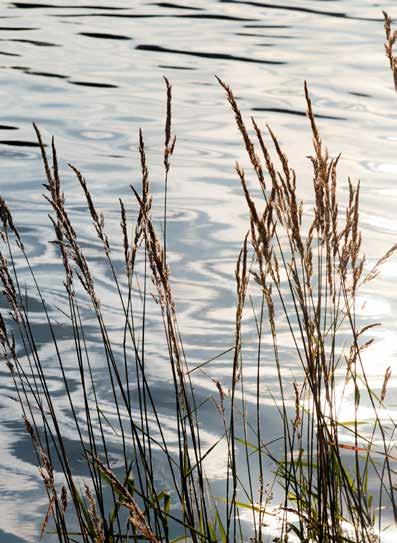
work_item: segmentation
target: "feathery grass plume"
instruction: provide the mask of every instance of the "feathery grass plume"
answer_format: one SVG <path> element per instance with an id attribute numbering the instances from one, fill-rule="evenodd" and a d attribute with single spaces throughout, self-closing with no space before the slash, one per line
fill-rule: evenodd
<path id="1" fill-rule="evenodd" d="M 382 11 L 384 18 L 384 25 L 386 37 L 386 43 L 384 44 L 386 56 L 389 61 L 393 76 L 394 84 L 397 93 L 397 59 L 394 55 L 393 49 L 397 37 L 397 33 L 391 29 L 392 20 L 389 16 L 386 11 Z"/>
<path id="2" fill-rule="evenodd" d="M 388 453 L 388 439 L 372 398 L 372 393 L 362 365 L 361 352 L 369 343 L 359 345 L 355 322 L 355 300 L 365 261 L 361 251 L 361 234 L 359 228 L 359 184 L 348 183 L 349 193 L 344 222 L 339 212 L 336 169 L 339 158 L 331 159 L 321 140 L 306 83 L 305 86 L 307 112 L 312 131 L 314 154 L 310 159 L 313 166 L 313 189 L 315 206 L 312 213 L 306 211 L 302 202 L 298 202 L 296 190 L 296 172 L 289 166 L 288 159 L 273 131 L 266 127 L 282 169 L 278 172 L 257 122 L 252 121 L 273 190 L 264 192 L 265 208 L 260 215 L 249 193 L 246 175 L 239 165 L 237 169 L 251 217 L 251 237 L 257 263 L 256 280 L 261 285 L 268 312 L 267 316 L 271 331 L 281 399 L 280 412 L 283 422 L 284 454 L 278 462 L 278 476 L 285 490 L 282 540 L 291 529 L 298 535 L 299 540 L 338 541 L 346 537 L 346 521 L 351 527 L 357 541 L 376 540 L 373 512 L 369 507 L 365 493 L 369 461 L 362 462 L 359 456 L 361 438 L 356 417 L 354 425 L 354 472 L 348 471 L 339 447 L 340 427 L 338 408 L 341 399 L 337 397 L 337 382 L 340 371 L 340 330 L 349 331 L 352 344 L 346 371 L 354 384 L 356 416 L 360 405 L 358 381 L 364 381 L 363 393 L 367 394 L 374 412 L 374 431 L 381 440 L 386 458 Z M 281 314 L 286 322 L 304 375 L 303 388 L 307 397 L 304 417 L 299 416 L 297 391 L 295 387 L 295 418 L 287 417 L 286 375 L 281 361 L 278 337 L 281 329 Z M 261 187 L 263 175 L 258 167 L 259 159 L 233 94 L 227 84 L 220 81 L 235 116 L 237 127 L 243 138 L 249 159 Z M 389 461 L 383 474 L 378 474 L 381 487 L 386 473 L 388 493 L 393 510 L 395 502 L 391 466 Z M 288 518 L 293 512 L 299 523 L 293 524 Z M 281 271 L 285 278 L 280 281 Z"/>
<path id="3" fill-rule="evenodd" d="M 164 153 L 164 167 L 165 171 L 164 178 L 164 199 L 163 222 L 163 240 L 165 259 L 167 252 L 167 209 L 168 187 L 168 179 L 170 167 L 170 158 L 173 154 L 176 142 L 176 136 L 172 136 L 171 129 L 172 131 L 172 86 L 166 76 L 163 76 L 166 87 L 166 113 L 165 130 Z"/>
<path id="4" fill-rule="evenodd" d="M 71 337 L 61 343 L 55 324 L 54 310 L 45 299 L 7 204 L 0 198 L 1 241 L 0 278 L 9 313 L 0 314 L 0 351 L 10 373 L 48 497 L 42 532 L 52 530 L 60 543 L 92 543 L 133 541 L 211 543 L 276 540 L 284 543 L 293 537 L 302 543 L 375 543 L 396 512 L 395 492 L 394 421 L 386 412 L 385 399 L 392 372 L 386 370 L 380 395 L 373 392 L 361 357 L 373 340 L 367 335 L 379 323 L 360 323 L 356 312 L 357 294 L 362 284 L 378 275 L 381 266 L 397 249 L 393 246 L 365 276 L 359 217 L 360 186 L 348 180 L 345 200 L 339 196 L 337 170 L 339 155 L 332 159 L 321 139 L 306 83 L 305 95 L 314 151 L 310 158 L 313 170 L 312 205 L 305 205 L 298 196 L 298 176 L 273 129 L 252 119 L 249 132 L 231 88 L 220 79 L 248 155 L 249 167 L 235 166 L 249 214 L 249 230 L 238 257 L 235 273 L 237 297 L 234 319 L 234 346 L 192 367 L 186 357 L 167 258 L 167 183 L 175 140 L 172 136 L 171 85 L 165 78 L 167 103 L 163 160 L 165 180 L 164 213 L 160 218 L 163 236 L 157 232 L 158 221 L 154 215 L 143 133 L 139 132 L 141 191 L 133 187 L 134 222 L 130 223 L 129 202 L 120 200 L 120 256 L 106 231 L 104 220 L 82 174 L 73 166 L 110 279 L 106 286 L 116 309 L 101 305 L 96 271 L 80 242 L 80 231 L 69 212 L 63 191 L 54 139 L 48 156 L 39 128 L 35 127 L 44 166 L 45 184 L 60 265 L 64 268 L 65 306 L 60 311 Z M 169 397 L 166 426 L 161 402 L 149 378 L 153 347 L 150 334 L 156 309 L 162 324 L 160 351 L 169 369 Z M 60 391 L 54 389 L 29 309 L 29 296 L 39 300 L 53 366 L 58 367 L 73 445 L 64 437 Z M 207 376 L 211 387 L 216 391 L 203 399 L 195 380 L 196 372 L 233 351 L 221 381 Z M 214 497 L 214 487 L 205 474 L 206 461 L 220 443 L 224 444 L 225 465 L 222 496 Z M 209 399 L 217 405 L 221 431 L 211 446 L 203 437 Z M 263 400 L 273 398 L 280 417 L 279 429 L 269 443 L 262 440 L 269 416 Z M 255 362 L 254 395 L 247 393 L 247 375 L 253 355 Z M 22 258 L 31 282 L 22 289 L 17 254 Z M 244 333 L 250 300 L 255 338 Z M 373 412 L 363 428 L 359 415 L 362 405 Z M 241 513 L 248 510 L 252 518 L 250 528 L 245 527 Z M 345 403 L 350 399 L 353 419 L 345 420 Z M 259 199 L 250 187 L 252 174 L 261 194 Z M 106 386 L 111 400 L 104 405 L 101 393 Z M 369 483 L 378 483 L 379 491 L 372 496 Z M 265 527 L 269 514 L 278 528 Z M 118 335 L 114 335 L 115 315 L 119 315 Z M 95 366 L 99 357 L 103 364 L 99 376 Z M 169 435 L 168 420 L 174 420 L 174 432 Z M 71 357 L 74 371 L 72 379 L 68 369 Z M 277 376 L 269 387 L 268 374 Z"/>
<path id="5" fill-rule="evenodd" d="M 85 485 L 84 489 L 86 498 L 88 503 L 87 511 L 90 519 L 90 524 L 93 543 L 105 543 L 105 535 L 103 529 L 103 523 L 101 519 L 98 515 L 96 501 L 88 485 Z"/>
<path id="6" fill-rule="evenodd" d="M 104 230 L 104 217 L 102 213 L 98 213 L 93 201 L 92 196 L 88 188 L 86 181 L 79 170 L 70 163 L 69 166 L 75 174 L 83 190 L 88 206 L 89 211 L 97 234 L 98 238 L 102 241 L 105 253 L 108 258 L 110 255 L 110 247 L 108 238 Z"/>
<path id="7" fill-rule="evenodd" d="M 382 265 L 388 261 L 397 251 L 397 244 L 394 244 L 391 248 L 387 250 L 385 254 L 379 259 L 377 261 L 373 267 L 366 275 L 364 278 L 363 282 L 365 283 L 371 281 L 377 277 L 379 275 Z"/>
<path id="8" fill-rule="evenodd" d="M 242 319 L 249 277 L 247 267 L 247 245 L 248 233 L 245 237 L 243 246 L 239 254 L 235 274 L 237 289 L 237 302 L 235 324 L 235 343 L 233 369 L 233 383 L 237 384 L 240 378 L 241 366 L 239 359 L 241 355 L 241 333 Z"/>
<path id="9" fill-rule="evenodd" d="M 385 372 L 384 379 L 381 392 L 381 403 L 383 403 L 386 397 L 387 390 L 387 386 L 389 381 L 391 377 L 391 367 L 389 366 L 386 370 Z"/>

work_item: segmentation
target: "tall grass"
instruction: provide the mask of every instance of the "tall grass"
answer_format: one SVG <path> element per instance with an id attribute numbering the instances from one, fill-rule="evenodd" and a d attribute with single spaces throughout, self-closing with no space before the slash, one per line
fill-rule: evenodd
<path id="1" fill-rule="evenodd" d="M 40 529 L 61 542 L 119 542 L 131 540 L 213 542 L 245 541 L 356 542 L 378 541 L 397 516 L 392 449 L 395 423 L 384 407 L 390 370 L 386 371 L 381 391 L 374 390 L 365 372 L 362 353 L 371 343 L 368 333 L 377 323 L 359 324 L 356 313 L 359 288 L 377 276 L 381 264 L 395 252 L 395 246 L 370 270 L 366 270 L 359 224 L 360 185 L 348 181 L 346 198 L 337 186 L 338 157 L 331 159 L 320 137 L 306 85 L 307 112 L 313 138 L 313 204 L 304 205 L 298 197 L 297 176 L 273 131 L 268 126 L 264 132 L 253 118 L 248 129 L 231 89 L 219 79 L 232 110 L 250 162 L 249 174 L 238 163 L 235 168 L 249 212 L 249 229 L 236 263 L 236 301 L 234 346 L 231 350 L 230 375 L 216 382 L 211 400 L 224 430 L 209 448 L 202 436 L 208 399 L 199 398 L 194 385 L 195 373 L 215 360 L 192 366 L 185 356 L 167 259 L 167 192 L 173 152 L 171 86 L 166 79 L 167 103 L 164 154 L 164 211 L 161 237 L 152 216 L 152 199 L 143 135 L 140 131 L 141 190 L 130 186 L 137 210 L 134 226 L 129 222 L 126 204 L 120 199 L 121 256 L 111 243 L 84 176 L 70 164 L 81 188 L 110 275 L 113 298 L 121 316 L 117 328 L 122 338 L 114 335 L 114 320 L 101 302 L 95 273 L 70 215 L 62 188 L 54 139 L 48 154 L 39 130 L 35 127 L 44 165 L 46 195 L 58 253 L 64 270 L 64 306 L 60 309 L 72 333 L 65 349 L 56 329 L 56 320 L 37 279 L 22 238 L 3 198 L 0 202 L 3 245 L 0 260 L 0 276 L 9 311 L 0 317 L 1 353 L 9 368 L 48 497 L 48 509 Z M 149 370 L 152 311 L 158 311 L 162 321 L 165 357 L 169 364 L 174 430 L 170 438 Z M 63 385 L 62 396 L 52 390 L 47 363 L 36 335 L 28 300 L 38 298 L 51 342 L 51 364 L 57 364 Z M 244 321 L 250 317 L 256 325 L 255 390 L 253 397 L 246 392 L 245 372 L 253 357 L 245 347 Z M 225 451 L 224 495 L 216 496 L 204 466 L 222 445 Z M 281 428 L 269 443 L 263 437 L 268 415 L 262 398 L 273 396 Z M 22 256 L 33 288 L 26 292 L 17 264 Z M 112 409 L 105 409 L 99 388 L 105 381 L 112 396 Z M 62 424 L 65 398 L 74 444 L 66 436 Z M 277 378 L 270 393 L 264 383 L 265 373 L 273 368 Z M 359 413 L 362 404 L 370 407 L 372 415 L 363 428 Z M 348 421 L 344 415 L 345 397 L 353 397 L 353 415 Z M 286 347 L 295 358 L 295 375 L 285 363 Z M 254 197 L 247 176 L 255 178 L 262 198 Z M 94 351 L 88 338 L 94 325 L 96 342 Z M 70 357 L 79 377 L 70 376 Z M 250 512 L 249 528 L 243 518 L 243 512 Z M 97 360 L 105 367 L 98 377 Z M 90 325 L 87 320 L 87 304 L 90 308 Z"/>
<path id="2" fill-rule="evenodd" d="M 395 56 L 393 51 L 397 36 L 397 32 L 392 30 L 392 20 L 387 13 L 388 12 L 383 11 L 384 21 L 384 26 L 386 37 L 386 41 L 384 45 L 386 57 L 388 58 L 391 70 L 393 75 L 394 86 L 397 93 L 397 60 Z"/>

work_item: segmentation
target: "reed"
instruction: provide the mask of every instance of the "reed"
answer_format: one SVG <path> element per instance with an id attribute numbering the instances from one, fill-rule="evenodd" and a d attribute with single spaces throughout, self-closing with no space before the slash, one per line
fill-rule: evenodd
<path id="1" fill-rule="evenodd" d="M 386 56 L 388 58 L 390 66 L 393 75 L 394 85 L 397 93 L 397 60 L 394 54 L 393 50 L 394 46 L 397 36 L 396 31 L 393 31 L 391 27 L 393 21 L 385 11 L 383 11 L 384 21 L 384 25 L 386 37 L 386 43 L 384 44 Z"/>
<path id="2" fill-rule="evenodd" d="M 44 165 L 46 197 L 64 277 L 64 316 L 72 332 L 66 348 L 80 377 L 71 381 L 64 347 L 56 331 L 53 308 L 48 304 L 7 204 L 0 199 L 1 238 L 0 277 L 9 311 L 0 316 L 0 347 L 11 376 L 48 497 L 48 508 L 41 530 L 60 542 L 189 541 L 195 543 L 241 541 L 359 542 L 380 541 L 389 523 L 396 521 L 393 443 L 395 423 L 385 406 L 390 370 L 386 372 L 381 392 L 374 390 L 365 372 L 362 352 L 372 344 L 368 334 L 377 322 L 360 326 L 356 313 L 358 289 L 376 277 L 382 264 L 396 252 L 393 246 L 370 271 L 366 271 L 359 222 L 360 185 L 347 182 L 347 198 L 341 198 L 337 183 L 338 157 L 331 159 L 321 139 L 306 84 L 305 95 L 313 142 L 313 204 L 305 205 L 298 197 L 297 175 L 270 126 L 264 132 L 253 118 L 249 129 L 230 87 L 218 78 L 235 118 L 251 166 L 248 172 L 238 163 L 235 168 L 249 212 L 249 228 L 237 260 L 234 346 L 218 356 L 231 354 L 230 375 L 215 383 L 214 394 L 202 401 L 194 385 L 194 375 L 219 357 L 192 366 L 186 359 L 167 259 L 167 189 L 176 139 L 172 135 L 172 92 L 168 79 L 164 155 L 164 211 L 160 238 L 153 217 L 148 167 L 142 130 L 139 135 L 142 188 L 130 187 L 136 210 L 135 225 L 130 224 L 126 203 L 120 200 L 120 249 L 115 248 L 107 235 L 104 220 L 80 171 L 72 165 L 112 280 L 111 288 L 121 317 L 122 344 L 113 336 L 114 323 L 100 299 L 95 273 L 69 213 L 63 191 L 54 139 L 48 155 L 39 130 L 35 127 Z M 164 416 L 149 376 L 150 339 L 149 312 L 158 311 L 163 327 L 163 356 L 168 360 L 176 439 L 164 430 Z M 75 471 L 76 447 L 65 437 L 61 420 L 65 407 L 53 391 L 29 309 L 28 296 L 38 299 L 51 342 L 51 359 L 58 365 L 81 466 Z M 224 496 L 216 496 L 204 465 L 221 444 L 225 445 Z M 246 370 L 252 362 L 243 332 L 246 319 L 255 322 L 255 399 L 246 393 Z M 203 408 L 211 401 L 224 429 L 209 448 L 202 438 Z M 262 398 L 272 396 L 280 419 L 279 433 L 270 443 L 263 440 L 268 415 Z M 95 367 L 98 357 L 103 360 L 112 401 L 111 413 L 104 408 Z M 26 293 L 17 264 L 21 256 L 30 275 L 31 290 Z M 353 418 L 347 421 L 343 416 L 344 396 L 353 396 Z M 277 379 L 270 393 L 263 382 L 267 370 L 275 368 Z M 363 429 L 358 410 L 366 402 L 373 414 Z M 89 342 L 87 309 L 96 339 L 95 352 Z M 293 355 L 299 380 L 285 364 L 286 354 Z M 263 198 L 255 198 L 249 180 L 254 177 Z M 243 510 L 251 513 L 250 527 L 242 519 Z M 255 416 L 247 417 L 249 407 Z"/>

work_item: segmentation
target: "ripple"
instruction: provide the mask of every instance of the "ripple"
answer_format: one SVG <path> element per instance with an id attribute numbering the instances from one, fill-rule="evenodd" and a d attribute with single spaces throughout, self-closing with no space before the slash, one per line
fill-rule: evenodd
<path id="1" fill-rule="evenodd" d="M 26 69 L 22 70 L 25 74 L 30 75 L 36 76 L 53 78 L 58 79 L 68 79 L 69 76 L 64 75 L 62 74 L 58 74 L 49 72 L 39 71 L 34 71 L 29 69 Z"/>
<path id="2" fill-rule="evenodd" d="M 190 10 L 201 11 L 204 9 L 202 8 L 192 6 L 177 4 L 165 2 L 160 2 L 158 3 L 154 3 L 150 5 L 152 5 L 163 8 L 176 9 L 181 9 Z"/>
<path id="3" fill-rule="evenodd" d="M 353 91 L 349 91 L 349 95 L 350 94 L 354 96 L 367 98 L 371 98 L 371 95 L 366 93 Z"/>
<path id="4" fill-rule="evenodd" d="M 182 18 L 206 20 L 236 21 L 234 22 L 254 21 L 258 19 L 252 18 L 248 18 L 236 16 L 232 16 L 220 14 L 202 13 L 176 14 L 171 15 L 165 14 L 130 14 L 108 13 L 93 13 L 89 14 L 77 14 L 55 15 L 55 17 L 70 18 L 97 17 L 127 19 L 141 19 L 146 18 L 150 19 L 163 18 Z"/>
<path id="5" fill-rule="evenodd" d="M 0 140 L 0 145 L 4 145 L 18 147 L 40 147 L 39 143 L 37 142 L 18 140 Z"/>
<path id="6" fill-rule="evenodd" d="M 292 36 L 282 35 L 263 34 L 247 33 L 241 32 L 235 33 L 236 36 L 266 38 L 287 39 L 292 39 L 293 37 Z M 262 43 L 261 46 L 263 45 Z"/>
<path id="7" fill-rule="evenodd" d="M 0 29 L 0 31 L 9 31 L 14 32 L 25 31 L 29 31 L 38 30 L 38 27 L 11 27 L 9 26 L 5 27 L 1 26 Z"/>
<path id="8" fill-rule="evenodd" d="M 163 65 L 162 64 L 158 65 L 159 68 L 177 70 L 194 70 L 197 68 L 193 67 L 184 66 L 168 65 Z"/>
<path id="9" fill-rule="evenodd" d="M 375 18 L 359 17 L 351 16 L 343 12 L 333 12 L 297 6 L 268 3 L 245 0 L 217 0 L 221 3 L 232 4 L 240 4 L 247 5 L 255 7 L 267 8 L 312 14 L 329 16 L 330 17 L 365 21 L 378 22 L 382 21 L 382 17 Z"/>
<path id="10" fill-rule="evenodd" d="M 36 40 L 24 39 L 15 38 L 13 39 L 4 39 L 3 41 L 15 42 L 27 44 L 36 46 L 41 47 L 58 47 L 59 45 L 54 43 L 43 41 Z"/>
<path id="11" fill-rule="evenodd" d="M 0 154 L 3 170 L 1 192 L 10 204 L 56 326 L 78 416 L 84 414 L 70 328 L 65 313 L 64 273 L 56 246 L 47 242 L 55 237 L 46 218 L 50 208 L 42 199 L 44 175 L 37 143 L 28 124 L 37 116 L 47 143 L 53 133 L 57 141 L 60 172 L 67 206 L 95 279 L 117 359 L 122 361 L 123 311 L 112 285 L 112 278 L 76 181 L 66 165 L 70 160 L 84 173 L 98 207 L 105 213 L 105 227 L 113 246 L 112 256 L 122 292 L 126 289 L 117 195 L 124 197 L 132 230 L 137 211 L 128 185 L 139 186 L 141 173 L 137 139 L 138 128 L 144 129 L 148 166 L 154 196 L 153 217 L 160 238 L 162 221 L 165 92 L 162 74 L 168 71 L 173 87 L 173 130 L 178 138 L 170 166 L 167 239 L 171 280 L 188 364 L 192 368 L 223 353 L 233 344 L 236 291 L 234 272 L 242 238 L 249 227 L 249 216 L 233 169 L 236 159 L 246 168 L 247 181 L 260 198 L 230 109 L 212 75 L 217 73 L 234 88 L 246 119 L 255 110 L 282 128 L 282 143 L 297 171 L 299 192 L 311 208 L 311 177 L 305 157 L 312 152 L 310 128 L 298 120 L 305 116 L 303 77 L 314 83 L 313 104 L 321 123 L 322 137 L 331 152 L 342 150 L 341 178 L 361 176 L 362 223 L 368 242 L 371 265 L 396 239 L 395 97 L 391 80 L 385 82 L 386 65 L 382 60 L 382 23 L 379 8 L 363 0 L 325 1 L 314 0 L 284 1 L 143 0 L 138 2 L 29 0 L 3 4 L 0 15 L 11 13 L 12 19 L 2 23 L 2 105 Z M 0 529 L 24 536 L 26 530 L 37 529 L 28 541 L 35 541 L 42 517 L 38 514 L 39 478 L 27 454 L 31 446 L 20 439 L 19 411 L 8 399 L 13 390 L 0 368 L 0 471 L 2 475 Z M 378 379 L 377 359 L 395 359 L 397 296 L 395 286 L 397 267 L 390 260 L 377 287 L 369 287 L 357 316 L 367 322 L 374 316 L 392 330 L 378 337 L 378 346 L 366 362 Z M 159 405 L 168 439 L 175 440 L 175 422 L 161 316 L 150 296 L 155 288 L 148 282 L 148 323 L 150 334 L 146 343 L 150 382 Z M 29 303 L 51 392 L 56 398 L 71 450 L 79 456 L 70 410 L 46 323 L 41 319 L 37 296 L 30 292 Z M 98 347 L 101 341 L 89 301 L 82 296 L 80 305 L 93 371 L 104 414 L 116 422 L 105 358 Z M 274 436 L 280 429 L 272 396 L 277 375 L 273 363 L 271 333 L 262 339 L 264 435 Z M 227 352 L 191 375 L 200 401 L 216 393 L 215 378 L 227 389 L 231 381 L 232 356 Z M 244 384 L 249 415 L 255 403 L 255 326 L 247 303 L 245 322 Z M 280 348 L 287 380 L 304 378 L 296 362 L 285 324 L 281 322 Z M 205 444 L 209 447 L 222 430 L 211 406 L 205 405 Z M 225 455 L 222 442 L 206 464 L 210 478 L 222 479 Z M 15 258 L 27 288 L 31 285 L 25 261 Z M 114 461 L 119 460 L 119 441 L 111 436 Z M 261 295 L 254 283 L 250 292 L 255 307 Z M 131 375 L 131 394 L 136 397 L 137 384 Z M 137 274 L 143 285 L 143 263 Z M 1 453 L 16 439 L 7 456 Z M 349 198 L 343 181 L 341 195 Z M 274 47 L 265 49 L 261 41 Z"/>
<path id="12" fill-rule="evenodd" d="M 254 107 L 252 111 L 265 112 L 270 112 L 286 114 L 297 116 L 307 117 L 306 112 L 291 109 L 283 108 L 272 108 L 258 107 Z M 344 117 L 335 116 L 315 113 L 314 115 L 316 118 L 323 119 L 336 120 L 347 121 L 348 119 Z"/>
<path id="13" fill-rule="evenodd" d="M 117 11 L 126 9 L 128 8 L 118 7 L 87 5 L 82 5 L 78 6 L 74 5 L 61 5 L 37 3 L 13 2 L 12 1 L 11 5 L 17 8 L 24 9 L 41 9 L 45 8 L 50 9 L 76 9 L 77 6 L 79 10 L 80 9 L 97 9 L 109 11 Z"/>
<path id="14" fill-rule="evenodd" d="M 236 61 L 259 64 L 277 65 L 281 65 L 285 64 L 285 62 L 273 60 L 267 60 L 257 59 L 250 57 L 246 57 L 228 54 L 206 52 L 190 51 L 178 50 L 155 45 L 140 45 L 136 46 L 137 50 L 165 53 L 170 53 L 175 54 L 186 55 L 200 58 L 217 59 Z"/>
<path id="15" fill-rule="evenodd" d="M 79 35 L 92 38 L 104 39 L 117 40 L 129 40 L 133 39 L 131 37 L 115 34 L 106 33 L 90 32 L 80 32 Z"/>
<path id="16" fill-rule="evenodd" d="M 21 55 L 16 53 L 12 53 L 3 51 L 0 51 L 0 55 L 14 57 L 20 57 Z"/>
<path id="17" fill-rule="evenodd" d="M 95 82 L 75 81 L 69 81 L 67 82 L 73 85 L 86 87 L 101 88 L 118 88 L 118 86 L 114 84 L 104 83 Z"/>

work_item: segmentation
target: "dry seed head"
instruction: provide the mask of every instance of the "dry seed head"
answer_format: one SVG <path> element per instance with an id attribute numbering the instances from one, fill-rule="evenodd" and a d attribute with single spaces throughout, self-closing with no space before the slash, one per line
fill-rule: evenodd
<path id="1" fill-rule="evenodd" d="M 93 222 L 99 239 L 102 241 L 106 255 L 110 255 L 110 247 L 109 243 L 108 238 L 104 231 L 104 218 L 103 213 L 98 213 L 93 201 L 92 196 L 88 188 L 86 181 L 79 170 L 70 163 L 69 166 L 75 174 L 83 190 L 87 202 L 91 217 Z"/>
<path id="2" fill-rule="evenodd" d="M 237 286 L 237 302 L 235 322 L 235 345 L 233 363 L 233 384 L 236 385 L 240 379 L 241 373 L 241 326 L 244 306 L 249 277 L 247 270 L 247 246 L 248 232 L 245 237 L 243 247 L 240 252 L 239 255 L 235 274 Z"/>
<path id="3" fill-rule="evenodd" d="M 35 441 L 35 434 L 32 426 L 29 420 L 25 417 L 24 418 L 24 422 L 26 431 L 28 432 L 32 440 Z"/>
<path id="4" fill-rule="evenodd" d="M 365 277 L 363 281 L 363 284 L 372 280 L 379 274 L 381 266 L 393 256 L 397 251 L 397 243 L 396 243 L 377 261 L 375 265 L 372 269 Z"/>
<path id="5" fill-rule="evenodd" d="M 93 543 L 105 543 L 105 536 L 103 528 L 103 522 L 98 515 L 96 506 L 96 502 L 88 486 L 85 484 L 85 491 L 86 497 L 88 501 L 88 511 L 95 533 L 92 535 L 94 536 Z"/>
<path id="6" fill-rule="evenodd" d="M 61 491 L 61 499 L 62 509 L 64 513 L 66 511 L 68 502 L 67 497 L 67 490 L 65 486 L 66 485 L 63 485 Z"/>
<path id="7" fill-rule="evenodd" d="M 381 394 L 381 403 L 383 403 L 385 399 L 387 390 L 387 386 L 391 376 L 391 367 L 389 366 L 386 370 L 385 372 L 383 384 Z"/>
<path id="8" fill-rule="evenodd" d="M 221 401 L 222 402 L 223 402 L 225 395 L 224 391 L 223 390 L 222 386 L 219 380 L 216 380 L 215 383 L 218 390 Z"/>
<path id="9" fill-rule="evenodd" d="M 217 80 L 224 90 L 225 90 L 228 101 L 233 111 L 238 129 L 242 135 L 248 156 L 255 171 L 259 182 L 262 189 L 265 190 L 265 184 L 263 170 L 259 159 L 256 154 L 254 145 L 249 135 L 236 100 L 232 91 L 228 85 L 222 81 L 219 77 L 215 76 Z M 260 133 L 253 119 L 255 130 Z"/>
<path id="10" fill-rule="evenodd" d="M 12 215 L 4 199 L 0 195 L 0 220 L 3 225 L 4 232 L 1 232 L 4 240 L 7 234 L 7 230 L 10 229 L 14 234 L 16 238 L 18 244 L 21 249 L 23 249 L 23 244 L 18 231 L 14 224 L 13 220 Z"/>
<path id="11" fill-rule="evenodd" d="M 3 293 L 10 307 L 11 312 L 10 313 L 12 318 L 18 323 L 21 317 L 18 303 L 16 290 L 11 275 L 9 271 L 7 258 L 0 253 L 0 279 L 3 286 Z"/>
<path id="12" fill-rule="evenodd" d="M 112 485 L 115 489 L 117 494 L 121 496 L 120 503 L 128 509 L 130 513 L 129 520 L 136 530 L 147 539 L 153 543 L 159 543 L 158 539 L 149 526 L 143 513 L 138 506 L 128 489 L 121 483 L 119 481 L 110 469 L 100 462 L 98 458 L 92 457 L 92 459 L 111 482 Z"/>
<path id="13" fill-rule="evenodd" d="M 169 159 L 172 155 L 174 151 L 176 140 L 175 135 L 172 139 L 171 133 L 172 113 L 172 86 L 169 82 L 167 78 L 163 76 L 166 85 L 167 101 L 167 107 L 165 129 L 164 157 L 164 164 L 166 173 L 168 173 L 170 166 Z"/>
<path id="14" fill-rule="evenodd" d="M 128 278 L 130 276 L 131 258 L 130 260 L 131 253 L 129 243 L 127 224 L 126 212 L 124 204 L 121 198 L 119 198 L 121 218 L 120 220 L 120 224 L 122 231 L 123 239 L 124 257 L 127 274 Z"/>
<path id="15" fill-rule="evenodd" d="M 397 58 L 394 56 L 393 49 L 397 36 L 397 31 L 392 32 L 391 26 L 392 20 L 385 11 L 383 11 L 384 19 L 385 20 L 384 25 L 386 37 L 386 43 L 384 44 L 386 57 L 388 58 L 391 70 L 392 70 L 395 89 L 397 93 Z"/>
<path id="16" fill-rule="evenodd" d="M 294 389 L 295 401 L 295 418 L 293 422 L 293 425 L 296 431 L 299 427 L 301 422 L 300 409 L 300 393 L 297 385 L 294 381 L 293 385 Z M 300 436 L 298 434 L 298 440 Z"/>

